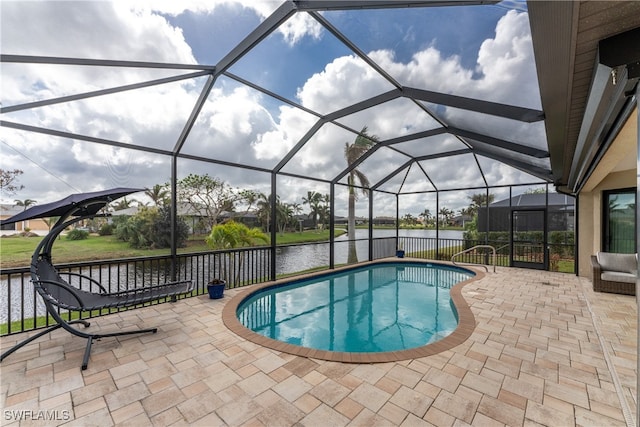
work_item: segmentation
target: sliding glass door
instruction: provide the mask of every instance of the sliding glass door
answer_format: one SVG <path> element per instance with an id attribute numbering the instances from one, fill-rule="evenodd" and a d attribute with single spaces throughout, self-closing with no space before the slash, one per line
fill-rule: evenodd
<path id="1" fill-rule="evenodd" d="M 636 217 L 636 189 L 631 189 L 607 191 L 603 193 L 603 200 L 604 204 L 603 209 L 604 218 L 603 235 L 603 251 L 607 252 L 628 253 L 633 253 L 637 252 L 636 243 L 637 228 Z"/>

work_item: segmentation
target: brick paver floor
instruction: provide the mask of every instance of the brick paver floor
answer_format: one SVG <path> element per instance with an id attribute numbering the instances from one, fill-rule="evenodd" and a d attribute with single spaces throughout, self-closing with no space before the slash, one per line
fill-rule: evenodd
<path id="1" fill-rule="evenodd" d="M 304 358 L 268 349 L 238 337 L 224 326 L 221 319 L 223 306 L 236 291 L 227 291 L 223 300 L 197 297 L 93 319 L 91 329 L 110 330 L 130 326 L 160 326 L 157 334 L 104 339 L 95 343 L 87 371 L 80 370 L 85 341 L 60 330 L 35 341 L 7 358 L 0 366 L 2 397 L 2 425 L 54 425 L 107 426 L 111 425 L 290 426 L 459 426 L 463 425 L 492 426 L 616 426 L 635 425 L 636 397 L 636 306 L 635 297 L 592 292 L 590 281 L 573 275 L 511 268 L 502 268 L 464 287 L 462 293 L 475 315 L 476 328 L 469 339 L 450 350 L 423 358 L 376 364 L 349 364 Z M 3 351 L 25 336 L 21 335 L 0 338 Z"/>

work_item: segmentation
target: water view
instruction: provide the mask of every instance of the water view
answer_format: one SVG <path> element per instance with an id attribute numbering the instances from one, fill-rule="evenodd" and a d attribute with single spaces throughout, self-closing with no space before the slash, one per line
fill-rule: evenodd
<path id="1" fill-rule="evenodd" d="M 329 243 L 323 244 L 313 244 L 301 246 L 279 247 L 276 262 L 276 274 L 292 273 L 318 267 L 329 265 Z M 347 262 L 348 240 L 347 235 L 344 234 L 335 239 L 335 264 L 343 264 Z M 356 241 L 358 260 L 366 260 L 368 256 L 368 230 L 359 228 L 356 232 L 356 239 L 365 239 Z M 399 237 L 436 238 L 436 230 L 412 229 L 400 229 Z M 458 230 L 445 230 L 439 232 L 439 239 L 462 239 L 463 232 Z M 395 237 L 395 229 L 373 229 L 373 238 Z M 445 247 L 452 242 L 445 240 L 440 242 L 440 248 Z M 395 251 L 395 246 L 392 246 L 385 256 L 391 256 Z"/>
<path id="2" fill-rule="evenodd" d="M 178 277 L 191 278 L 203 286 L 210 279 L 219 275 L 223 265 L 227 265 L 235 273 L 227 279 L 232 283 L 240 283 L 251 277 L 263 277 L 253 271 L 264 271 L 266 277 L 269 267 L 268 252 L 263 251 L 256 257 L 239 255 L 225 257 L 223 254 L 195 256 L 179 265 Z M 106 286 L 109 292 L 123 290 L 132 285 L 162 283 L 169 280 L 170 274 L 169 264 L 165 261 L 107 265 L 85 268 L 78 272 L 89 275 Z M 6 323 L 9 319 L 14 320 L 44 315 L 45 309 L 39 297 L 35 297 L 28 273 L 22 282 L 18 276 L 13 276 L 10 287 L 6 276 L 0 280 L 0 299 L 11 303 L 0 308 L 0 323 Z M 311 243 L 299 245 L 277 247 L 276 266 L 276 275 L 289 274 L 329 265 L 330 243 Z M 377 258 L 395 255 L 395 229 L 375 229 L 374 237 L 375 254 Z M 359 228 L 356 232 L 356 244 L 358 259 L 362 261 L 368 259 L 368 230 Z M 348 240 L 346 234 L 335 239 L 335 265 L 347 263 Z M 399 230 L 400 237 L 436 238 L 435 230 Z M 462 239 L 462 231 L 441 231 L 439 235 L 440 239 L 440 247 L 455 243 L 454 239 Z M 73 285 L 80 287 L 80 282 Z"/>

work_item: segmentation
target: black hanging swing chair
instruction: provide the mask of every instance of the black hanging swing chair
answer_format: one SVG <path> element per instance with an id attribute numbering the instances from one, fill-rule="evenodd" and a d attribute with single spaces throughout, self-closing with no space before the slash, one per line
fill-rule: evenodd
<path id="1" fill-rule="evenodd" d="M 0 356 L 0 361 L 28 343 L 52 331 L 61 327 L 74 335 L 87 339 L 87 343 L 82 364 L 83 371 L 87 367 L 93 341 L 101 338 L 144 333 L 157 333 L 157 328 L 93 334 L 83 332 L 70 325 L 81 324 L 85 327 L 89 327 L 90 323 L 84 319 L 65 320 L 60 314 L 60 310 L 69 310 L 68 317 L 71 319 L 71 312 L 88 312 L 114 308 L 127 308 L 157 300 L 168 299 L 176 301 L 178 296 L 185 295 L 193 291 L 193 281 L 186 280 L 114 292 L 109 292 L 96 280 L 88 276 L 71 272 L 58 272 L 52 262 L 51 251 L 55 240 L 61 232 L 74 223 L 102 215 L 98 212 L 112 201 L 129 194 L 145 190 L 130 188 L 116 188 L 97 192 L 74 194 L 56 202 L 34 206 L 8 219 L 0 221 L 2 225 L 38 218 L 61 217 L 35 249 L 30 266 L 31 281 L 35 289 L 43 299 L 48 313 L 58 323 L 16 344 Z M 72 285 L 72 277 L 75 277 L 74 283 L 88 283 L 88 291 Z"/>

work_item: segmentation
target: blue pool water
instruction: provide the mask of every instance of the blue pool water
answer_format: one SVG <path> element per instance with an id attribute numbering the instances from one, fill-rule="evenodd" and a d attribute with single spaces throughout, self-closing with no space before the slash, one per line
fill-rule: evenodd
<path id="1" fill-rule="evenodd" d="M 252 294 L 239 305 L 237 315 L 243 325 L 257 333 L 273 339 L 305 347 L 329 351 L 348 352 L 386 352 L 416 348 L 441 339 L 453 332 L 457 326 L 457 315 L 448 293 L 452 286 L 473 276 L 473 272 L 460 268 L 434 264 L 400 262 L 375 264 L 264 289 Z"/>

